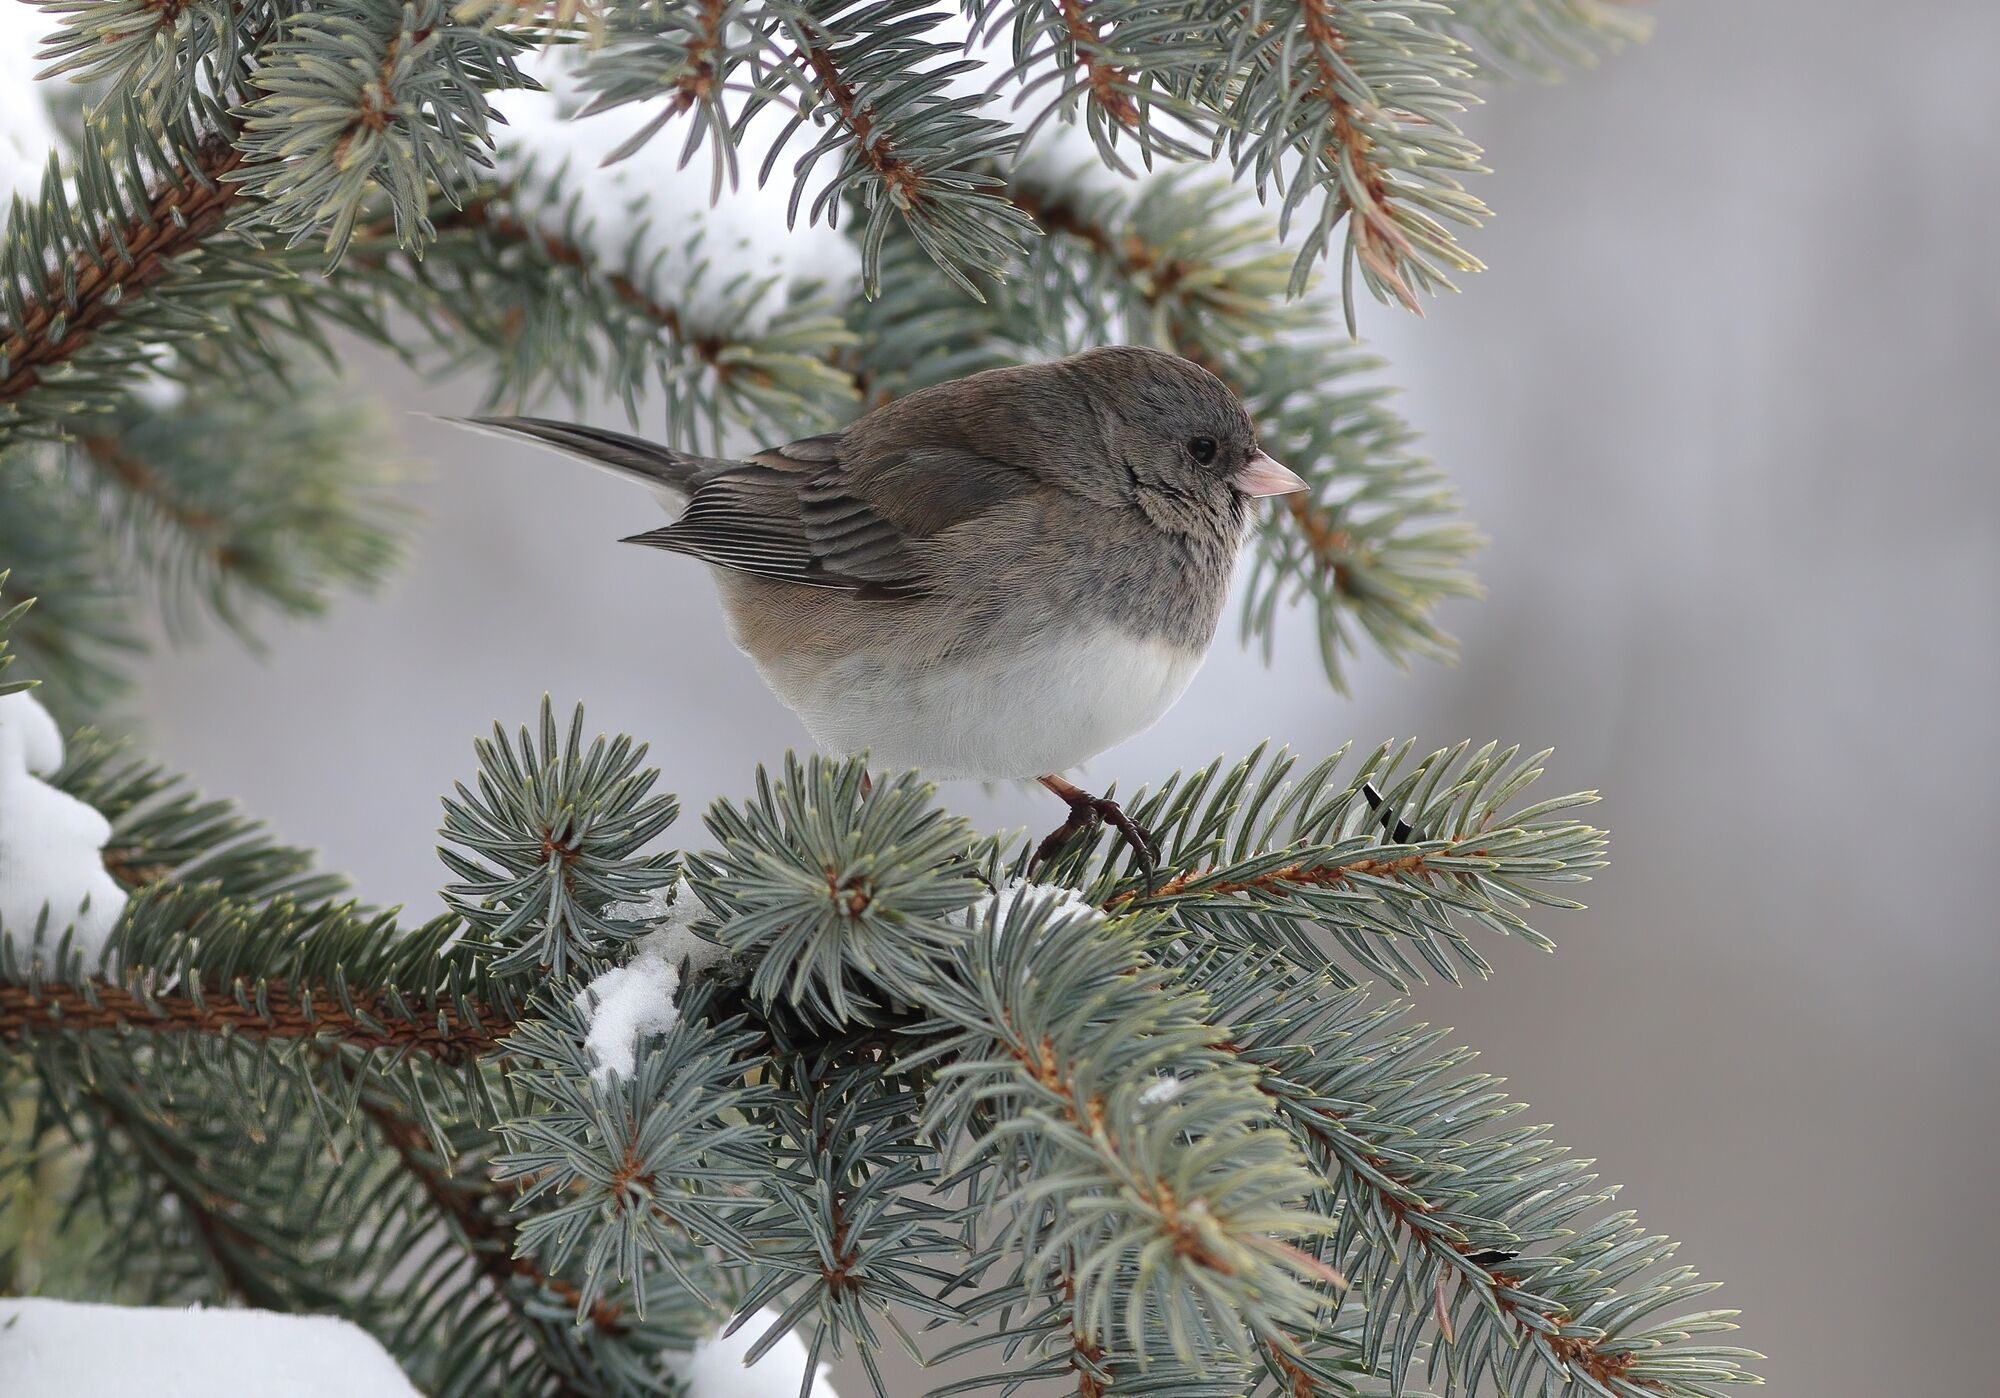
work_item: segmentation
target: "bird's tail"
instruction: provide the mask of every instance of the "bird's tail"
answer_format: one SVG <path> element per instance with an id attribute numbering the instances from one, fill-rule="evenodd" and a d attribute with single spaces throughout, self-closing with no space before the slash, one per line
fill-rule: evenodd
<path id="1" fill-rule="evenodd" d="M 643 483 L 662 495 L 671 506 L 685 502 L 702 480 L 729 463 L 682 453 L 640 438 L 594 427 L 539 418 L 510 416 L 482 416 L 448 419 L 456 424 L 502 436 L 529 439 L 626 479 Z"/>

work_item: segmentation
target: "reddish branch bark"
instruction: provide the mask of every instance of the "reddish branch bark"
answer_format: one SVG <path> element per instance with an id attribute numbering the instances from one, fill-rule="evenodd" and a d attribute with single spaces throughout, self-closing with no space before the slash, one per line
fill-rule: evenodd
<path id="1" fill-rule="evenodd" d="M 913 202 L 924 184 L 922 173 L 896 153 L 889 142 L 876 131 L 874 114 L 859 101 L 858 93 L 840 72 L 830 52 L 817 43 L 808 43 L 803 52 L 804 57 L 838 112 L 842 123 L 854 133 L 857 150 L 864 161 L 879 174 L 902 201 Z"/>
<path id="2" fill-rule="evenodd" d="M 505 1021 L 482 1014 L 478 1025 L 463 1020 L 451 1006 L 439 1006 L 434 1015 L 419 1022 L 402 1019 L 379 997 L 363 992 L 348 996 L 356 1013 L 349 1013 L 334 994 L 322 987 L 313 992 L 310 1011 L 295 988 L 282 982 L 267 983 L 264 1012 L 229 995 L 212 995 L 199 1005 L 187 995 L 157 995 L 150 1003 L 114 983 L 93 982 L 88 993 L 74 986 L 45 984 L 34 990 L 18 985 L 0 985 L 0 1040 L 15 1039 L 28 1032 L 124 1029 L 144 1033 L 231 1033 L 255 1039 L 274 1040 L 328 1038 L 361 1049 L 405 1048 L 454 1063 L 494 1048 L 505 1033 Z"/>
<path id="3" fill-rule="evenodd" d="M 1200 895 L 1241 893 L 1250 891 L 1279 892 L 1302 887 L 1341 887 L 1358 877 L 1436 877 L 1422 853 L 1414 853 L 1387 860 L 1363 857 L 1328 865 L 1290 864 L 1247 880 L 1222 882 L 1201 886 L 1197 891 Z M 1133 889 L 1116 894 L 1105 904 L 1108 910 L 1131 903 L 1159 901 L 1182 894 L 1208 876 L 1211 871 L 1197 870 L 1175 876 L 1151 889 Z"/>
<path id="4" fill-rule="evenodd" d="M 1319 78 L 1311 94 L 1328 108 L 1331 139 L 1325 155 L 1335 169 L 1351 172 L 1352 178 L 1341 181 L 1352 221 L 1356 254 L 1411 312 L 1422 315 L 1421 305 L 1396 266 L 1395 256 L 1409 252 L 1410 242 L 1395 222 L 1390 203 L 1392 193 L 1385 171 L 1374 158 L 1374 141 L 1363 127 L 1359 111 L 1341 91 L 1341 59 L 1346 45 L 1335 21 L 1331 0 L 1299 0 L 1305 32 L 1312 44 Z"/>
<path id="5" fill-rule="evenodd" d="M 1140 124 L 1139 110 L 1126 88 L 1130 79 L 1124 68 L 1106 58 L 1102 35 L 1088 15 L 1085 0 L 1058 0 L 1058 5 L 1080 66 L 1084 69 L 1094 99 L 1114 121 L 1128 128 L 1136 129 Z"/>
<path id="6" fill-rule="evenodd" d="M 1482 1280 L 1522 1343 L 1533 1343 L 1538 1337 L 1544 1339 L 1560 1360 L 1605 1385 L 1613 1377 L 1632 1384 L 1628 1374 L 1635 1357 L 1629 1352 L 1602 1353 L 1595 1337 L 1552 1335 L 1520 1318 L 1525 1308 L 1504 1293 L 1519 1286 L 1519 1278 L 1470 1262 L 1476 1280 Z M 1424 1198 L 1413 1182 L 1396 1170 L 1393 1162 L 1377 1154 L 1363 1154 L 1361 1158 L 1373 1174 L 1348 1171 L 1348 1189 L 1367 1192 L 1396 1225 L 1432 1248 L 1448 1248 L 1462 1256 L 1478 1250 L 1476 1243 L 1446 1239 L 1434 1231 L 1418 1228 L 1410 1222 L 1411 1216 L 1433 1214 L 1439 1206 Z M 1296 1127 L 1339 1161 L 1339 1138 L 1318 1122 L 1292 1115 Z M 1536 1313 L 1548 1322 L 1559 1326 L 1570 1318 L 1566 1308 L 1558 1305 Z M 1259 1075 L 1259 1089 L 1282 1106 L 1282 1097 L 1266 1077 Z M 1294 1385 L 1294 1394 L 1307 1398 L 1317 1390 Z M 1240 1046 L 1228 1042 L 1220 1046 L 1233 1053 L 1241 1053 Z M 1309 1377 L 1300 1369 L 1296 1380 L 1310 1383 Z M 1336 1121 L 1343 1120 L 1335 1112 L 1324 1113 Z"/>
<path id="7" fill-rule="evenodd" d="M 439 1211 L 453 1220 L 466 1242 L 474 1263 L 499 1298 L 525 1322 L 531 1319 L 510 1282 L 519 1276 L 574 1307 L 580 1298 L 579 1290 L 562 1279 L 549 1276 L 531 1259 L 513 1257 L 516 1232 L 511 1216 L 482 1208 L 485 1191 L 473 1177 L 452 1174 L 435 1155 L 435 1144 L 422 1126 L 364 1089 L 360 1099 L 361 1110 L 372 1121 L 405 1170 L 413 1176 Z M 600 1298 L 587 1311 L 590 1322 L 601 1332 L 614 1334 L 623 1331 L 623 1307 Z"/>
<path id="8" fill-rule="evenodd" d="M 479 229 L 500 240 L 532 245 L 554 263 L 603 277 L 603 282 L 617 297 L 668 332 L 676 342 L 688 347 L 723 380 L 736 373 L 758 383 L 768 382 L 768 375 L 724 361 L 731 342 L 719 335 L 691 335 L 676 309 L 653 298 L 640 286 L 621 273 L 600 274 L 585 249 L 557 235 L 531 225 L 495 206 L 488 200 L 480 198 L 440 223 L 441 228 L 452 224 Z"/>
<path id="9" fill-rule="evenodd" d="M 0 350 L 5 375 L 0 377 L 0 404 L 10 402 L 43 383 L 45 374 L 70 360 L 108 323 L 139 301 L 143 292 L 171 270 L 175 260 L 193 251 L 221 227 L 242 196 L 235 178 L 243 156 L 219 136 L 201 146 L 199 159 L 182 184 L 169 184 L 151 197 L 146 214 L 103 236 L 93 257 L 80 253 L 52 274 L 42 294 L 28 303 L 18 324 L 6 327 Z M 49 333 L 61 319 L 61 335 L 52 339 Z M 73 295 L 66 290 L 72 275 L 76 286 Z"/>

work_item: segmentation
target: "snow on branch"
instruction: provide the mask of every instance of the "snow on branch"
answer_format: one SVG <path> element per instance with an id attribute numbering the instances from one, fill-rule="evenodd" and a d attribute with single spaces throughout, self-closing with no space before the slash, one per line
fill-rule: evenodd
<path id="1" fill-rule="evenodd" d="M 289 1398 L 419 1398 L 417 1391 L 379 1343 L 356 1325 L 332 1317 L 288 1315 L 256 1310 L 114 1306 L 35 1298 L 0 1299 L 0 1371 L 8 1398 L 112 1398 L 155 1392 L 281 1394 Z"/>
<path id="2" fill-rule="evenodd" d="M 55 721 L 28 691 L 0 695 L 0 941 L 10 942 L 23 959 L 38 942 L 51 954 L 63 949 L 89 966 L 99 963 L 126 903 L 126 894 L 106 869 L 102 852 L 112 833 L 103 814 L 44 780 L 63 766 L 63 741 Z M 0 1006 L 0 1033 L 5 1033 L 6 1011 Z"/>

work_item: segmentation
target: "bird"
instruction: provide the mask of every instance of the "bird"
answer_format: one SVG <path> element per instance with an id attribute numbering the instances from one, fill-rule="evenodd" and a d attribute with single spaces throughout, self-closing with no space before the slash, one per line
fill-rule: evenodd
<path id="1" fill-rule="evenodd" d="M 1156 842 L 1112 800 L 1080 788 L 1064 775 L 1156 722 L 1184 692 L 1210 647 L 1257 500 L 1308 488 L 1306 481 L 1262 450 L 1248 409 L 1211 371 L 1177 354 L 1130 345 L 1098 347 L 1059 360 L 997 367 L 921 389 L 878 405 L 845 428 L 730 459 L 694 455 L 617 431 L 536 417 L 484 416 L 455 420 L 476 429 L 530 440 L 652 489 L 673 518 L 623 540 L 691 557 L 711 569 L 732 639 L 826 752 L 866 755 L 874 770 L 920 769 L 932 779 L 1034 780 L 1067 804 L 1068 818 L 1035 848 L 1034 865 L 1107 822 L 1126 840 L 1149 875 L 1159 856 Z"/>

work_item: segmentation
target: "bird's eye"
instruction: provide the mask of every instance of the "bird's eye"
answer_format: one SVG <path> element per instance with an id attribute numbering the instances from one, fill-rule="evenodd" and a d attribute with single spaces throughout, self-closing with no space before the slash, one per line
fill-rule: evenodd
<path id="1" fill-rule="evenodd" d="M 1217 444 L 1213 438 L 1200 436 L 1190 440 L 1187 445 L 1187 449 L 1196 462 L 1203 465 L 1211 464 L 1217 455 Z"/>

